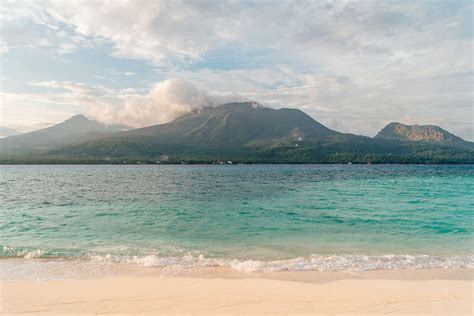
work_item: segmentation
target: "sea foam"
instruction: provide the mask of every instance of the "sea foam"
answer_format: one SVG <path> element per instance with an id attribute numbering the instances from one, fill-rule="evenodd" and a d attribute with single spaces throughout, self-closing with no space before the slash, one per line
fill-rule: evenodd
<path id="1" fill-rule="evenodd" d="M 190 252 L 181 256 L 162 256 L 154 254 L 146 255 L 134 255 L 94 253 L 84 253 L 75 257 L 52 256 L 48 249 L 22 248 L 3 246 L 0 258 L 49 259 L 63 259 L 67 260 L 76 259 L 94 262 L 101 264 L 124 264 L 147 267 L 171 268 L 176 270 L 197 268 L 216 267 L 230 268 L 242 272 L 267 272 L 290 271 L 360 271 L 404 269 L 451 268 L 474 268 L 474 255 L 465 255 L 447 256 L 395 254 L 375 255 L 357 255 L 351 254 L 325 255 L 313 254 L 309 256 L 277 260 L 264 260 L 233 258 L 217 258 L 207 257 L 196 252 Z"/>
<path id="2" fill-rule="evenodd" d="M 425 255 L 383 255 L 377 256 L 355 255 L 334 255 L 328 256 L 314 255 L 283 260 L 254 260 L 219 258 L 207 258 L 202 255 L 196 256 L 170 257 L 159 257 L 154 255 L 144 256 L 133 256 L 93 255 L 89 257 L 92 261 L 107 263 L 123 263 L 143 266 L 148 267 L 168 267 L 179 269 L 213 267 L 221 267 L 230 268 L 242 272 L 268 272 L 291 271 L 364 271 L 386 269 L 416 269 L 439 268 L 474 268 L 474 256 L 462 256 L 440 257 Z"/>

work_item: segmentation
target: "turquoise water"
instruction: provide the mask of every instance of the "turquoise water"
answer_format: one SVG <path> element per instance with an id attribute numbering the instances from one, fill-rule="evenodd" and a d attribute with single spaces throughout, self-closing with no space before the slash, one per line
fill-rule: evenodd
<path id="1" fill-rule="evenodd" d="M 63 259 L 164 267 L 226 266 L 242 271 L 316 270 L 355 270 L 473 266 L 474 166 L 333 165 L 177 166 L 93 166 L 1 166 L 0 197 L 1 204 L 0 233 L 0 257 Z"/>

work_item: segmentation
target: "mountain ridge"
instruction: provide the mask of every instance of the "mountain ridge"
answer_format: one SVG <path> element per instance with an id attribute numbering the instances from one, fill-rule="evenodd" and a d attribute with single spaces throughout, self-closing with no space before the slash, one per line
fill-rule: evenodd
<path id="1" fill-rule="evenodd" d="M 56 142 L 27 156 L 15 155 L 15 150 L 6 155 L 0 156 L 0 162 L 6 163 L 14 161 L 42 161 L 106 163 L 116 163 L 145 161 L 149 163 L 163 162 L 161 157 L 167 157 L 166 162 L 210 163 L 223 160 L 247 163 L 385 163 L 474 163 L 474 148 L 472 144 L 436 126 L 431 126 L 437 133 L 440 129 L 447 137 L 433 142 L 429 133 L 428 138 L 412 139 L 405 137 L 392 137 L 394 131 L 400 129 L 401 123 L 390 123 L 373 138 L 337 132 L 328 128 L 298 109 L 275 109 L 267 108 L 253 102 L 236 102 L 213 107 L 204 107 L 193 111 L 167 123 L 125 131 L 85 134 L 69 142 Z M 88 125 L 91 121 L 80 114 L 62 123 Z"/>
<path id="2" fill-rule="evenodd" d="M 169 136 L 181 134 L 191 139 L 197 140 L 202 139 L 206 140 L 211 139 L 233 144 L 241 144 L 257 139 L 281 138 L 288 136 L 297 128 L 301 134 L 325 136 L 338 133 L 329 129 L 298 109 L 273 109 L 264 107 L 251 102 L 234 102 L 215 107 L 205 107 L 182 116 L 168 123 L 141 128 L 128 132 L 129 135 L 150 136 L 156 137 L 160 132 Z M 239 136 L 234 134 L 240 132 Z"/>
<path id="3" fill-rule="evenodd" d="M 108 134 L 117 132 L 124 128 L 119 126 L 109 126 L 87 118 L 82 114 L 77 114 L 64 121 L 54 125 L 41 129 L 0 139 L 0 148 L 2 151 L 9 150 L 29 151 L 50 149 L 50 148 L 64 144 L 84 141 Z"/>

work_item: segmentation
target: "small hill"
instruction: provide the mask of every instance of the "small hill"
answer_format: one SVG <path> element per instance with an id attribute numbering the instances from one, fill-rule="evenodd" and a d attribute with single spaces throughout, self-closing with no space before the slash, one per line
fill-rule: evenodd
<path id="1" fill-rule="evenodd" d="M 417 141 L 432 142 L 442 144 L 456 145 L 473 148 L 473 143 L 464 140 L 459 137 L 452 134 L 438 126 L 432 125 L 406 125 L 396 122 L 392 122 L 382 129 L 375 137 L 377 139 L 384 139 L 408 141 Z"/>

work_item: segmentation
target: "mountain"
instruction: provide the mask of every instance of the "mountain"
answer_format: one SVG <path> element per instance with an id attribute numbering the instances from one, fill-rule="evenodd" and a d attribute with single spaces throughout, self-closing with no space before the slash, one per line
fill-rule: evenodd
<path id="1" fill-rule="evenodd" d="M 165 140 L 172 139 L 176 141 L 211 144 L 222 146 L 250 145 L 261 141 L 290 139 L 295 140 L 309 138 L 319 138 L 339 133 L 328 128 L 317 122 L 302 111 L 295 109 L 270 109 L 252 102 L 228 103 L 217 107 L 207 107 L 197 110 L 178 118 L 170 123 L 143 128 L 128 132 L 121 136 L 142 137 L 147 137 L 159 142 Z"/>
<path id="2" fill-rule="evenodd" d="M 474 163 L 474 148 L 460 144 L 458 139 L 467 144 L 472 144 L 446 132 L 446 139 L 451 140 L 442 142 L 437 141 L 413 140 L 399 136 L 391 137 L 387 127 L 375 138 L 342 133 L 329 129 L 298 109 L 271 109 L 252 102 L 239 102 L 197 109 L 168 123 L 126 131 L 114 132 L 104 131 L 104 126 L 92 133 L 83 134 L 79 137 L 67 139 L 63 138 L 52 146 L 49 142 L 47 149 L 26 154 L 0 155 L 0 163 L 214 163 L 231 161 L 235 163 L 422 163 Z"/>
<path id="3" fill-rule="evenodd" d="M 474 143 L 466 141 L 435 125 L 406 125 L 396 122 L 392 122 L 382 129 L 375 137 L 379 139 L 400 140 L 405 141 L 420 141 L 437 143 L 442 144 L 455 145 L 473 148 L 474 150 Z"/>
<path id="4" fill-rule="evenodd" d="M 80 157 L 133 157 L 150 158 L 165 155 L 175 157 L 189 157 L 207 160 L 211 157 L 230 158 L 255 156 L 256 152 L 265 148 L 287 146 L 294 147 L 303 142 L 316 140 L 335 135 L 343 135 L 322 125 L 300 110 L 294 109 L 270 109 L 252 102 L 228 103 L 217 107 L 206 107 L 199 109 L 180 117 L 169 123 L 152 126 L 116 134 L 82 143 L 76 146 L 59 147 L 53 154 Z"/>
<path id="5" fill-rule="evenodd" d="M 46 128 L 24 134 L 16 135 L 0 139 L 0 150 L 3 152 L 11 151 L 20 152 L 25 152 L 51 149 L 59 145 L 77 143 L 122 130 L 126 127 L 120 126 L 108 126 L 92 120 L 87 119 L 84 115 L 76 115 L 63 122 Z"/>

